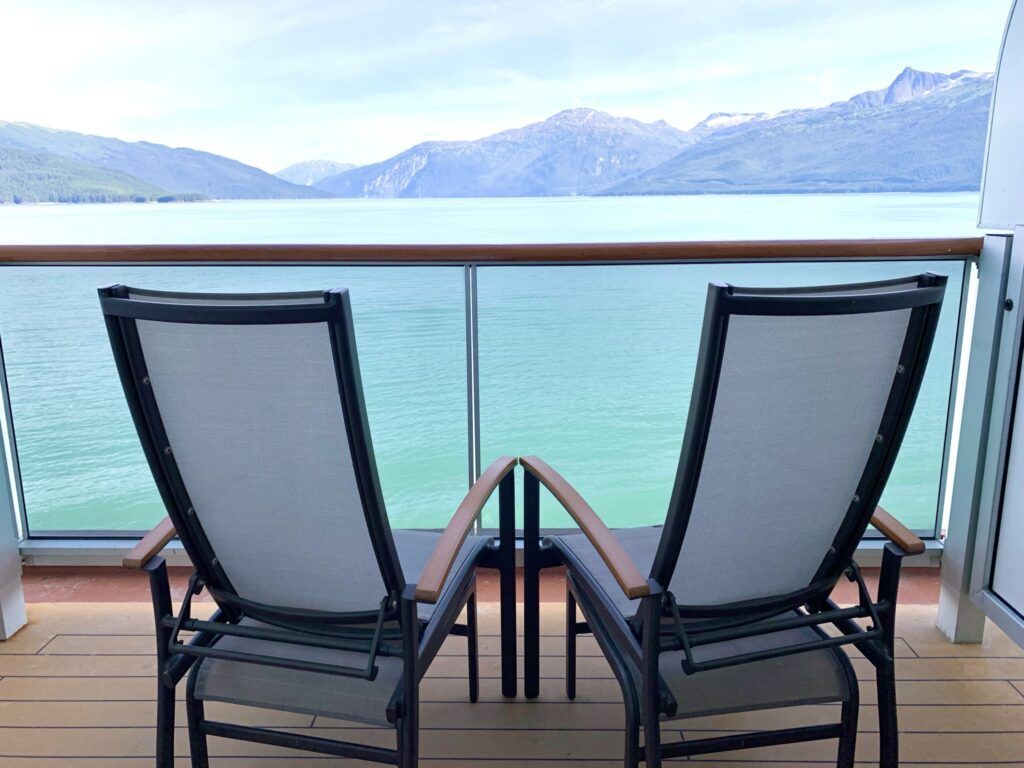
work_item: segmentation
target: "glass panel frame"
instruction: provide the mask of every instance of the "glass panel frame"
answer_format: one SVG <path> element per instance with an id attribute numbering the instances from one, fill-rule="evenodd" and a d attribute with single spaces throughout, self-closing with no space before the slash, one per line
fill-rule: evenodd
<path id="1" fill-rule="evenodd" d="M 481 383 L 482 454 L 485 463 L 492 453 L 516 451 L 539 455 L 568 478 L 609 525 L 656 524 L 660 521 L 675 474 L 690 389 L 689 378 L 680 391 L 684 402 L 676 420 L 678 429 L 662 448 L 664 465 L 661 469 L 663 504 L 657 506 L 650 520 L 630 521 L 618 520 L 609 512 L 613 505 L 603 504 L 600 493 L 594 493 L 592 486 L 600 483 L 608 472 L 622 478 L 636 478 L 621 462 L 646 458 L 641 450 L 606 451 L 605 461 L 580 462 L 571 448 L 563 457 L 546 448 L 534 437 L 531 448 L 512 437 L 496 440 L 489 438 L 494 425 L 520 424 L 524 417 L 536 428 L 534 415 L 523 416 L 504 393 L 494 394 L 487 356 L 490 349 L 515 343 L 506 335 L 494 341 L 493 330 L 510 326 L 511 317 L 488 318 L 490 298 L 487 293 L 495 288 L 492 278 L 506 270 L 518 270 L 523 275 L 529 274 L 540 290 L 550 290 L 552 280 L 570 282 L 553 270 L 594 268 L 651 269 L 653 275 L 660 270 L 701 268 L 708 279 L 699 279 L 699 300 L 691 313 L 693 325 L 688 341 L 692 349 L 687 363 L 691 379 L 700 332 L 706 287 L 709 280 L 720 280 L 738 285 L 828 285 L 910 275 L 930 270 L 949 275 L 950 282 L 940 324 L 940 333 L 922 392 L 921 404 L 929 399 L 937 405 L 926 414 L 915 413 L 901 456 L 916 442 L 921 444 L 922 419 L 930 417 L 934 422 L 927 435 L 936 437 L 935 443 L 941 445 L 941 450 L 933 450 L 929 470 L 915 472 L 898 462 L 882 504 L 898 515 L 900 483 L 907 487 L 908 475 L 916 486 L 927 481 L 927 498 L 934 498 L 934 515 L 929 504 L 926 521 L 914 520 L 913 531 L 923 539 L 939 540 L 950 475 L 948 460 L 954 435 L 952 431 L 954 410 L 959 392 L 958 374 L 963 350 L 964 323 L 971 259 L 900 259 L 890 260 L 834 260 L 814 262 L 684 262 L 672 264 L 631 263 L 627 265 L 585 264 L 530 266 L 508 265 L 482 265 L 479 270 L 478 322 L 482 360 L 479 364 Z M 557 502 L 546 493 L 541 493 L 541 532 L 551 534 L 578 531 L 571 519 L 558 508 Z M 789 277 L 784 280 L 736 274 L 747 269 L 769 273 L 781 266 L 788 266 Z M 533 346 L 538 337 L 521 313 L 516 313 L 515 334 L 529 337 Z M 597 376 L 579 376 L 566 371 L 564 360 L 557 368 L 561 381 L 592 382 Z M 568 407 L 570 391 L 545 395 L 539 399 Z M 485 513 L 484 530 L 495 530 L 495 507 L 491 504 Z M 504 409 L 502 418 L 494 418 L 488 407 L 495 401 L 503 403 Z M 521 383 L 524 377 L 535 384 L 538 378 L 519 370 L 516 374 Z M 510 301 L 521 301 L 531 293 L 522 288 Z M 563 317 L 567 310 L 564 301 L 552 313 Z M 621 429 L 638 419 L 624 417 L 616 428 Z M 525 273 L 527 269 L 548 270 L 548 277 L 543 278 L 537 273 Z M 531 353 L 519 346 L 519 362 Z M 585 414 L 593 412 L 594 407 L 579 409 L 573 402 L 571 406 Z M 601 291 L 610 296 L 614 287 L 602 286 Z M 571 346 L 576 337 L 562 338 L 566 346 Z M 591 302 L 584 300 L 581 312 L 591 309 Z M 865 538 L 880 538 L 873 528 Z M 553 320 L 544 332 L 554 335 Z M 586 435 L 573 433 L 576 439 L 586 442 Z M 652 481 L 653 474 L 649 473 L 639 482 Z M 940 361 L 943 375 L 936 374 L 936 366 Z M 612 371 L 609 376 L 618 376 L 622 371 Z M 489 389 L 494 400 L 488 403 Z M 520 515 L 522 500 L 517 498 Z M 793 279 L 793 268 L 800 278 Z M 577 424 L 570 429 L 581 432 Z M 537 435 L 537 429 L 525 431 Z M 850 272 L 862 272 L 859 277 Z"/>
<path id="2" fill-rule="evenodd" d="M 8 290 L 35 280 L 59 306 L 67 297 L 59 283 L 85 280 L 87 288 L 74 297 L 80 316 L 89 320 L 89 362 L 103 369 L 100 401 L 117 410 L 116 426 L 105 430 L 123 448 L 130 464 L 145 475 L 140 504 L 151 506 L 149 516 L 135 515 L 144 524 L 156 523 L 165 513 L 151 479 L 115 373 L 95 292 L 100 285 L 113 282 L 168 289 L 220 292 L 321 289 L 351 284 L 364 386 L 375 446 L 381 480 L 394 527 L 444 527 L 465 493 L 468 472 L 466 406 L 470 398 L 465 374 L 467 349 L 465 295 L 461 265 L 213 265 L 136 264 L 120 266 L 92 264 L 88 265 L 5 265 L 0 271 Z M 73 324 L 42 311 L 22 316 L 17 331 L 12 332 L 10 318 L 32 300 L 37 290 L 23 292 L 22 306 L 0 309 L 0 336 L 6 343 L 4 407 L 11 467 L 18 495 L 22 538 L 36 540 L 71 539 L 135 540 L 146 531 L 138 526 L 81 528 L 53 527 L 39 523 L 39 484 L 30 473 L 40 471 L 27 449 L 25 400 L 33 381 L 18 369 L 22 350 L 13 351 L 15 341 L 29 339 L 40 357 L 51 355 L 41 334 L 55 335 Z M 120 474 L 121 456 L 112 461 L 105 454 L 92 469 L 94 478 Z M 74 428 L 62 419 L 46 428 L 60 430 L 63 437 L 44 436 L 52 443 L 74 437 Z M 418 425 L 400 420 L 414 411 L 428 421 Z M 437 440 L 437 421 L 448 422 L 448 437 Z M 131 493 L 138 497 L 141 476 L 135 471 Z M 387 344 L 362 341 L 376 335 L 391 338 Z M 407 383 L 422 371 L 423 386 L 411 387 Z M 64 361 L 56 358 L 49 363 L 58 370 Z M 395 299 L 394 281 L 397 275 L 400 300 Z M 409 315 L 418 314 L 421 320 L 410 325 Z M 431 424 L 428 416 L 444 413 Z M 373 291 L 374 283 L 386 287 Z"/>
<path id="3" fill-rule="evenodd" d="M 461 408 L 466 420 L 465 458 L 470 483 L 492 457 L 484 448 L 495 442 L 482 424 L 488 421 L 488 413 L 481 406 L 481 353 L 486 361 L 491 352 L 487 319 L 481 324 L 478 283 L 483 275 L 485 284 L 492 270 L 548 270 L 617 268 L 634 270 L 699 267 L 721 274 L 749 266 L 752 262 L 697 262 L 667 264 L 628 263 L 612 265 L 601 263 L 522 265 L 483 263 L 416 265 L 379 264 L 311 265 L 285 265 L 278 263 L 258 267 L 215 265 L 209 264 L 184 266 L 165 264 L 137 264 L 120 267 L 108 265 L 68 266 L 64 265 L 6 266 L 0 268 L 0 275 L 7 275 L 2 269 L 32 269 L 55 270 L 70 269 L 113 270 L 122 275 L 130 271 L 169 268 L 192 270 L 208 268 L 234 270 L 250 268 L 299 270 L 317 268 L 344 270 L 370 268 L 377 270 L 405 269 L 446 270 L 461 269 L 464 273 L 462 286 L 463 302 L 459 306 L 464 315 L 459 322 L 461 330 L 459 350 L 464 347 L 464 368 L 458 370 L 458 391 L 466 398 Z M 951 279 L 951 289 L 960 288 L 959 297 L 952 291 L 947 297 L 947 307 L 957 307 L 951 364 L 948 403 L 942 410 L 945 428 L 938 482 L 934 525 L 930 528 L 917 527 L 914 531 L 924 538 L 935 539 L 939 538 L 945 493 L 949 474 L 948 459 L 952 440 L 953 412 L 957 394 L 957 369 L 961 361 L 965 302 L 967 298 L 967 275 L 973 262 L 967 259 L 925 261 L 918 259 L 896 259 L 890 262 L 899 274 L 913 274 L 932 267 L 953 275 L 958 269 L 957 284 Z M 34 530 L 30 523 L 30 505 L 25 501 L 15 427 L 16 410 L 7 396 L 7 379 L 3 383 L 10 458 L 18 497 L 24 537 L 35 539 L 136 539 L 143 531 L 135 529 L 55 530 Z M 839 265 L 868 265 L 880 262 L 851 259 L 843 261 L 801 262 L 798 267 L 822 271 L 812 281 L 820 284 L 842 282 L 828 275 Z M 443 528 L 458 502 L 457 498 L 438 505 L 436 523 Z M 484 517 L 479 530 L 492 531 L 493 501 Z M 496 444 L 499 453 L 513 453 L 516 446 Z M 231 284 L 230 290 L 249 290 L 251 286 Z M 543 529 L 547 533 L 575 529 L 559 527 Z M 0 356 L 5 351 L 2 346 L 3 325 L 0 321 Z M 758 262 L 757 267 L 777 265 L 783 262 Z M 487 396 L 488 382 L 485 367 L 483 394 Z M 699 333 L 699 323 L 693 333 L 694 350 Z M 522 361 L 513 354 L 511 358 L 514 368 Z M 732 279 L 737 284 L 752 284 L 750 280 Z M 689 389 L 684 386 L 683 399 L 688 402 Z M 515 332 L 522 334 L 522 325 L 518 324 Z M 224 289 L 222 285 L 207 290 Z M 97 310 L 97 323 L 102 328 Z M 129 437 L 136 439 L 132 430 Z M 949 316 L 944 310 L 944 319 Z"/>

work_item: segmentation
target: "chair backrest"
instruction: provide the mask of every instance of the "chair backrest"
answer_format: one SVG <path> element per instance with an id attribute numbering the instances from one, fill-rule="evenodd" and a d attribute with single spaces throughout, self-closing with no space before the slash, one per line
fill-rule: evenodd
<path id="1" fill-rule="evenodd" d="M 188 304 L 214 306 L 250 306 L 292 304 L 322 304 L 325 300 L 323 291 L 248 293 L 177 292 L 131 287 L 125 287 L 127 298 L 140 301 L 149 301 L 163 303 Z"/>
<path id="2" fill-rule="evenodd" d="M 349 295 L 345 290 L 283 294 L 182 294 L 113 286 L 100 289 L 100 300 L 121 379 L 144 450 L 170 516 L 198 572 L 228 610 L 243 605 L 247 614 L 299 612 L 309 618 L 324 618 L 321 614 L 357 616 L 377 612 L 384 597 L 399 594 L 404 584 L 380 490 L 361 387 Z"/>
<path id="3" fill-rule="evenodd" d="M 946 278 L 925 273 L 910 279 L 817 288 L 745 289 L 719 284 L 710 285 L 703 334 L 682 453 L 665 526 L 651 575 L 671 591 L 684 614 L 706 617 L 789 608 L 826 596 L 847 566 L 879 500 L 905 432 L 922 379 L 935 332 Z"/>

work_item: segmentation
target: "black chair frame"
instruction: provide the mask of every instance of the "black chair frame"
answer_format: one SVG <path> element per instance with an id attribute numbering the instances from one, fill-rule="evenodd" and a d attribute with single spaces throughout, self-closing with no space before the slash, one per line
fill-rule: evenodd
<path id="1" fill-rule="evenodd" d="M 376 474 L 358 377 L 353 326 L 347 290 L 323 292 L 323 303 L 257 305 L 262 298 L 311 297 L 315 294 L 171 294 L 140 290 L 146 301 L 131 301 L 126 286 L 108 286 L 99 293 L 117 368 L 142 446 L 170 519 L 195 568 L 181 610 L 174 612 L 166 559 L 156 554 L 140 566 L 148 573 L 154 615 L 157 667 L 156 766 L 173 767 L 176 688 L 187 674 L 186 705 L 192 764 L 197 768 L 209 765 L 206 736 L 217 736 L 401 766 L 416 766 L 419 746 L 419 683 L 448 634 L 467 637 L 469 698 L 476 702 L 479 686 L 476 567 L 497 568 L 501 576 L 502 695 L 516 696 L 514 475 L 510 470 L 498 483 L 500 537 L 481 542 L 446 579 L 444 591 L 429 621 L 418 618 L 416 584 L 405 583 L 391 536 Z M 283 608 L 243 600 L 234 590 L 201 529 L 174 458 L 148 378 L 136 323 L 137 319 L 204 324 L 328 323 L 345 416 L 349 423 L 349 441 L 368 527 L 387 590 L 377 612 L 335 613 Z M 387 718 L 396 728 L 397 749 L 393 749 L 210 720 L 195 693 L 199 659 L 212 658 L 373 680 L 376 656 L 402 657 L 403 679 L 387 708 Z M 241 636 L 295 645 L 366 652 L 369 664 L 363 669 L 218 650 L 218 641 L 225 636 Z M 208 621 L 192 618 L 192 599 L 205 588 L 218 606 Z M 254 305 L 204 305 L 158 301 L 167 295 L 182 298 L 251 300 Z M 238 626 L 246 616 L 271 627 Z M 375 628 L 370 633 L 352 626 L 368 622 Z M 186 643 L 180 639 L 182 630 L 194 633 Z M 468 613 L 465 624 L 457 623 L 463 608 Z"/>
<path id="2" fill-rule="evenodd" d="M 656 712 L 672 717 L 678 704 L 657 673 L 657 653 L 677 649 L 673 628 L 659 631 L 656 648 L 643 644 L 645 635 L 608 605 L 603 589 L 571 552 L 549 540 L 537 543 L 542 558 L 553 567 L 566 567 L 566 657 L 565 688 L 568 699 L 576 698 L 576 648 L 578 634 L 593 634 L 618 680 L 626 708 L 626 737 L 624 765 L 632 767 L 649 758 L 640 741 L 640 725 L 651 726 L 643 717 L 637 690 L 657 691 Z M 880 764 L 885 768 L 898 767 L 898 732 L 895 675 L 895 616 L 903 558 L 910 554 L 890 541 L 884 547 L 877 592 L 872 604 L 879 621 L 868 631 L 852 618 L 838 618 L 829 623 L 875 667 L 880 729 Z M 660 745 L 659 758 L 647 764 L 658 765 L 660 758 L 672 758 L 832 738 L 839 738 L 837 766 L 853 765 L 859 708 L 858 680 L 846 654 L 840 654 L 853 697 L 842 706 L 839 724 L 784 729 Z M 652 611 L 664 619 L 667 612 L 663 593 L 655 582 L 651 584 L 652 596 L 643 599 L 639 613 L 649 615 Z M 837 637 L 816 628 L 825 648 Z M 833 601 L 827 600 L 828 612 L 843 611 Z M 526 657 L 523 670 L 536 669 Z M 530 637 L 524 637 L 524 649 L 531 649 Z M 585 621 L 577 621 L 577 607 L 582 611 Z"/>
<path id="3" fill-rule="evenodd" d="M 619 682 L 627 710 L 625 765 L 636 766 L 642 759 L 651 768 L 659 767 L 662 759 L 838 737 L 838 767 L 851 768 L 854 760 L 859 696 L 856 676 L 841 645 L 854 645 L 875 668 L 880 728 L 880 766 L 897 768 L 899 761 L 894 659 L 895 617 L 902 560 L 909 553 L 892 541 L 885 545 L 877 593 L 872 600 L 853 555 L 871 520 L 899 450 L 921 384 L 939 316 L 946 278 L 924 273 L 910 290 L 838 295 L 810 295 L 809 289 L 738 289 L 722 284 L 711 285 L 694 390 L 677 478 L 657 555 L 635 617 L 622 617 L 590 571 L 559 540 L 540 537 L 540 485 L 544 482 L 524 460 L 524 692 L 531 699 L 539 694 L 539 573 L 544 568 L 566 567 L 566 696 L 576 696 L 576 635 L 593 633 Z M 843 524 L 811 585 L 801 592 L 740 604 L 707 607 L 679 606 L 663 585 L 670 582 L 685 532 L 707 439 L 730 314 L 828 315 L 910 308 L 911 314 L 897 372 L 872 451 Z M 658 659 L 661 652 L 684 650 L 683 670 L 688 674 L 769 658 L 796 654 L 820 648 L 835 648 L 847 676 L 852 698 L 843 705 L 840 723 L 660 744 L 660 718 L 676 714 L 677 703 L 659 674 Z M 692 647 L 797 626 L 812 626 L 819 641 L 700 663 L 693 661 Z M 843 574 L 858 584 L 859 605 L 841 609 L 830 596 Z M 865 284 L 861 287 L 887 288 L 907 280 Z M 644 725 L 644 746 L 640 747 L 639 728 Z M 858 286 L 834 286 L 837 292 Z M 577 605 L 586 621 L 577 621 Z M 856 619 L 868 619 L 866 629 Z"/>

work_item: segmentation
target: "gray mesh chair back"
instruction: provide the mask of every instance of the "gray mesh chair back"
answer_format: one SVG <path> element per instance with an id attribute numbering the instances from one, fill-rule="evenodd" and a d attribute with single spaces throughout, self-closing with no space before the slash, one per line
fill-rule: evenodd
<path id="1" fill-rule="evenodd" d="M 404 584 L 382 500 L 361 390 L 349 298 L 346 291 L 262 295 L 178 294 L 115 286 L 101 290 L 101 302 L 122 381 L 146 454 L 174 525 L 205 583 L 222 607 L 272 619 L 276 610 L 287 616 L 309 611 L 311 616 L 377 614 L 385 597 L 397 597 Z"/>
<path id="2" fill-rule="evenodd" d="M 905 431 L 922 378 L 941 305 L 945 278 L 924 274 L 920 278 L 826 289 L 745 289 L 717 284 L 710 287 L 694 391 L 680 465 L 651 576 L 669 588 L 684 614 L 705 617 L 742 611 L 781 611 L 827 595 L 848 564 L 878 502 Z"/>
<path id="3" fill-rule="evenodd" d="M 167 303 L 217 306 L 240 306 L 320 304 L 324 302 L 324 291 L 249 293 L 175 292 L 131 287 L 126 287 L 126 297 L 133 300 Z"/>
<path id="4" fill-rule="evenodd" d="M 874 294 L 898 290 L 909 290 L 919 287 L 920 276 L 911 276 L 877 281 L 871 281 L 848 284 L 795 286 L 791 287 L 734 287 L 733 290 L 741 292 L 746 295 L 779 296 L 805 296 L 820 295 L 824 296 Z"/>

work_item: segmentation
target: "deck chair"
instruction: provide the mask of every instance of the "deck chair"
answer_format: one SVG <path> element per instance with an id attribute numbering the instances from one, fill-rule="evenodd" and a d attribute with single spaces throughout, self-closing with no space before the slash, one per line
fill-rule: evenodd
<path id="1" fill-rule="evenodd" d="M 592 631 L 622 689 L 627 714 L 625 765 L 660 766 L 662 759 L 837 737 L 837 766 L 848 768 L 854 763 L 858 710 L 858 682 L 844 648 L 855 646 L 876 667 L 882 767 L 896 768 L 898 757 L 894 664 L 894 619 L 902 557 L 923 552 L 923 542 L 877 506 L 905 433 L 932 345 L 946 278 L 925 273 L 912 279 L 808 289 L 747 289 L 718 284 L 710 285 L 694 386 L 677 474 L 664 525 L 610 531 L 575 489 L 540 458 L 523 457 L 525 526 L 538 515 L 540 484 L 545 485 L 578 523 L 582 533 L 549 537 L 526 561 L 567 566 L 566 693 L 575 697 L 576 635 Z M 839 722 L 663 743 L 659 728 L 667 721 L 821 703 L 838 703 Z M 872 597 L 852 556 L 871 521 L 887 538 L 877 595 Z M 858 604 L 841 608 L 831 598 L 834 587 L 844 578 L 856 583 Z M 577 604 L 586 621 L 577 621 Z"/>
<path id="2" fill-rule="evenodd" d="M 475 574 L 478 564 L 500 565 L 514 580 L 514 540 L 506 535 L 503 553 L 492 538 L 470 535 L 475 518 L 497 486 L 506 527 L 514 512 L 513 458 L 498 459 L 479 477 L 443 532 L 391 529 L 384 505 L 364 405 L 348 291 L 247 295 L 187 294 L 140 290 L 117 285 L 98 291 L 116 363 L 138 434 L 168 515 L 125 560 L 126 566 L 148 570 L 154 605 L 158 666 L 157 766 L 173 766 L 175 687 L 187 675 L 186 706 L 192 766 L 208 766 L 207 735 L 406 766 L 418 764 L 418 684 L 448 634 L 467 637 L 469 699 L 477 700 L 478 674 Z M 210 719 L 203 708 L 210 701 L 333 718 L 395 729 L 395 749 Z M 179 612 L 173 612 L 165 560 L 157 554 L 176 532 L 195 569 Z M 217 606 L 211 618 L 194 616 L 193 598 L 205 589 Z M 501 651 L 515 659 L 514 632 Z"/>

